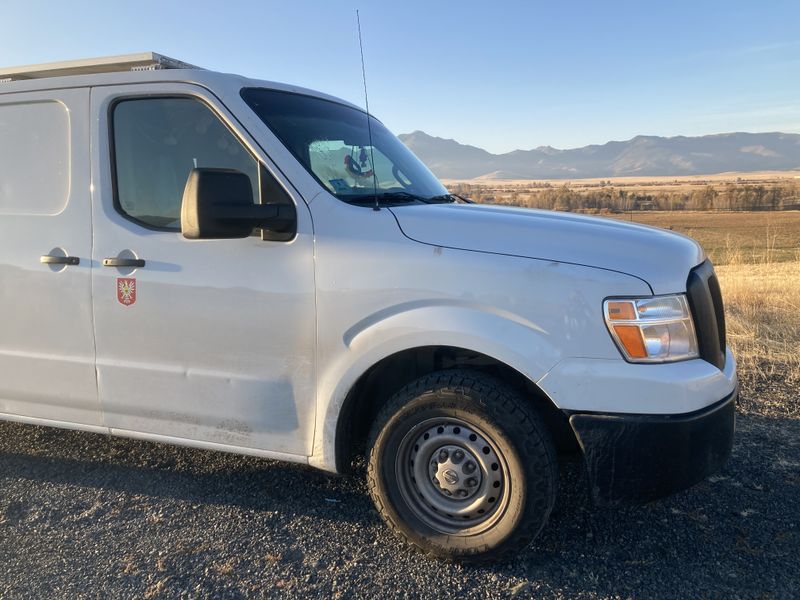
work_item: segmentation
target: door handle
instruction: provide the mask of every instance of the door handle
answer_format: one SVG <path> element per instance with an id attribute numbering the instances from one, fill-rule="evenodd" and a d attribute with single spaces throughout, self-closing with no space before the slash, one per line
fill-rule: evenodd
<path id="1" fill-rule="evenodd" d="M 41 264 L 58 265 L 77 265 L 81 262 L 79 257 L 67 256 L 41 255 L 40 260 Z"/>
<path id="2" fill-rule="evenodd" d="M 103 258 L 103 266 L 108 267 L 133 267 L 140 268 L 145 267 L 146 261 L 143 259 L 121 258 Z"/>

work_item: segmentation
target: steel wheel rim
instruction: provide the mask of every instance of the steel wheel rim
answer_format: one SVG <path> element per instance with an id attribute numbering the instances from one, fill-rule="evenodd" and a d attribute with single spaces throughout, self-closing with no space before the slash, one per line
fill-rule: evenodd
<path id="1" fill-rule="evenodd" d="M 396 460 L 396 473 L 401 495 L 414 514 L 428 526 L 443 534 L 476 535 L 492 527 L 504 514 L 510 500 L 510 481 L 506 459 L 492 439 L 480 428 L 462 419 L 449 417 L 427 419 L 415 426 L 401 439 Z"/>

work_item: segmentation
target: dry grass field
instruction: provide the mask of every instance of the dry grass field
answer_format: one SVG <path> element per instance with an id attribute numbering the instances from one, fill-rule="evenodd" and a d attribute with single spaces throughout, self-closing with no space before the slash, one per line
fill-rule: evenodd
<path id="1" fill-rule="evenodd" d="M 723 290 L 728 326 L 728 338 L 739 362 L 741 378 L 753 380 L 775 379 L 791 386 L 800 385 L 800 211 L 762 212 L 666 212 L 645 211 L 615 217 L 673 230 L 689 235 L 700 242 L 715 264 Z"/>
<path id="2" fill-rule="evenodd" d="M 800 384 L 800 262 L 745 264 L 729 264 L 717 268 L 725 301 L 729 343 L 737 356 L 741 377 L 759 380 L 774 378 L 793 387 Z"/>
<path id="3" fill-rule="evenodd" d="M 496 179 L 489 177 L 482 177 L 471 179 L 441 179 L 445 185 L 450 185 L 462 183 L 483 184 L 490 186 L 506 185 L 524 187 L 534 184 L 548 183 L 554 185 L 562 185 L 566 183 L 578 187 L 584 186 L 589 187 L 598 185 L 605 182 L 618 186 L 632 185 L 644 186 L 699 185 L 727 183 L 731 181 L 749 183 L 769 183 L 800 178 L 800 171 L 756 171 L 754 172 L 727 172 L 703 175 L 653 176 L 633 176 L 571 179 L 543 179 L 539 180 L 521 179 Z"/>
<path id="4" fill-rule="evenodd" d="M 559 187 L 565 185 L 578 191 L 583 191 L 608 186 L 635 191 L 683 191 L 701 188 L 706 186 L 721 187 L 728 184 L 745 185 L 772 185 L 790 182 L 797 182 L 800 178 L 800 171 L 762 171 L 758 172 L 732 172 L 704 175 L 672 176 L 635 176 L 573 179 L 512 180 L 508 179 L 477 178 L 468 180 L 448 179 L 441 180 L 449 188 L 464 184 L 476 186 L 499 192 L 519 191 L 544 186 Z"/>
<path id="5" fill-rule="evenodd" d="M 769 264 L 779 262 L 800 262 L 800 211 L 715 212 L 685 211 L 639 211 L 628 214 L 609 215 L 614 218 L 633 221 L 676 231 L 692 237 L 700 242 L 715 265 L 740 264 Z"/>

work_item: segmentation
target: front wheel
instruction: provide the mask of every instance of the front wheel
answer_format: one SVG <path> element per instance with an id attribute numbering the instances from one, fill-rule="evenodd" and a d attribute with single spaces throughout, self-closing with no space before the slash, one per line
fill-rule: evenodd
<path id="1" fill-rule="evenodd" d="M 426 375 L 401 390 L 381 410 L 372 429 L 368 465 L 368 481 L 370 492 L 382 517 L 395 532 L 417 549 L 442 558 L 466 560 L 497 560 L 526 546 L 543 528 L 554 505 L 557 485 L 557 464 L 551 440 L 537 413 L 512 389 L 497 379 L 479 372 L 460 370 L 447 370 Z"/>

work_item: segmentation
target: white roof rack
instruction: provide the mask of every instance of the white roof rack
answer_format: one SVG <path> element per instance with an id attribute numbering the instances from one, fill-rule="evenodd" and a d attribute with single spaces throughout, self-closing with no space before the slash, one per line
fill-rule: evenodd
<path id="1" fill-rule="evenodd" d="M 166 69 L 199 69 L 199 67 L 152 52 L 105 57 L 14 67 L 0 67 L 0 82 L 29 79 L 33 79 L 74 75 L 130 71 L 144 71 Z"/>

